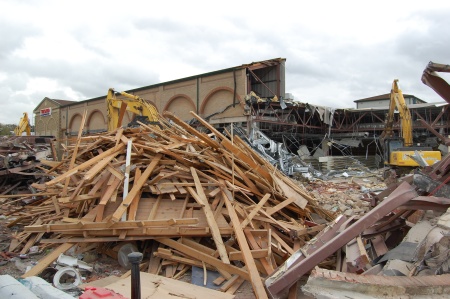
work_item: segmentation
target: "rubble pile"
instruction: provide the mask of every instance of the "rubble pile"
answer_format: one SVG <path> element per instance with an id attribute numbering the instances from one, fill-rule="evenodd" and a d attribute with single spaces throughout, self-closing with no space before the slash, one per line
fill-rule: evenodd
<path id="1" fill-rule="evenodd" d="M 236 289 L 245 280 L 250 281 L 259 298 L 265 294 L 261 279 L 270 274 L 298 248 L 303 245 L 326 225 L 316 223 L 314 218 L 326 223 L 334 219 L 334 214 L 322 209 L 309 194 L 257 154 L 238 137 L 227 138 L 194 114 L 203 125 L 210 130 L 214 138 L 195 130 L 171 114 L 165 113 L 170 122 L 161 118 L 160 126 L 148 126 L 143 124 L 138 128 L 119 129 L 102 135 L 81 137 L 70 147 L 63 161 L 54 163 L 45 172 L 50 176 L 46 182 L 31 184 L 38 192 L 32 195 L 40 199 L 28 205 L 17 205 L 17 199 L 10 196 L 2 196 L 2 213 L 13 219 L 8 225 L 25 225 L 24 230 L 14 235 L 9 251 L 27 253 L 31 247 L 60 245 L 23 276 L 27 277 L 38 274 L 62 253 L 73 247 L 94 248 L 100 252 L 114 255 L 112 248 L 121 248 L 117 244 L 133 243 L 139 251 L 146 253 L 145 268 L 148 272 L 173 277 L 193 266 L 218 270 L 226 285 L 223 290 Z M 21 194 L 24 198 L 32 194 Z"/>
<path id="2" fill-rule="evenodd" d="M 351 177 L 342 179 L 342 178 L 327 181 L 319 180 L 312 180 L 305 184 L 305 190 L 314 197 L 319 205 L 324 209 L 333 213 L 339 214 L 343 214 L 348 217 L 356 215 L 357 216 L 361 216 L 370 211 L 375 206 L 373 199 L 377 192 L 386 188 L 385 183 L 381 181 L 379 176 L 370 177 L 367 175 L 363 177 Z"/>
<path id="3" fill-rule="evenodd" d="M 56 156 L 53 144 L 53 138 L 48 137 L 30 136 L 13 136 L 0 139 L 0 194 L 24 193 L 32 193 L 35 191 L 30 187 L 31 183 L 38 181 L 43 177 L 42 171 L 38 168 L 42 166 L 40 159 L 54 160 Z"/>
<path id="4" fill-rule="evenodd" d="M 393 183 L 380 193 L 367 192 L 364 199 L 370 203 L 371 209 L 363 215 L 346 215 L 342 213 L 302 249 L 294 254 L 281 266 L 265 280 L 265 285 L 270 295 L 276 299 L 284 289 L 294 286 L 300 277 L 311 272 L 308 281 L 302 288 L 304 292 L 314 297 L 328 298 L 341 297 L 357 297 L 363 294 L 368 298 L 396 298 L 401 295 L 410 298 L 433 295 L 437 298 L 446 298 L 450 283 L 450 270 L 449 266 L 450 250 L 449 242 L 450 230 L 450 201 L 448 193 L 444 193 L 448 186 L 448 168 L 450 156 L 446 156 L 441 162 L 404 177 Z M 314 267 L 332 255 L 336 255 L 336 262 L 332 268 Z M 384 279 L 393 276 L 397 278 Z M 425 284 L 430 287 L 422 288 Z"/>
<path id="5" fill-rule="evenodd" d="M 23 225 L 24 229 L 14 234 L 7 252 L 23 255 L 33 250 L 56 247 L 25 274 L 23 278 L 41 274 L 56 260 L 72 260 L 62 255 L 70 251 L 87 254 L 92 251 L 114 257 L 122 267 L 127 268 L 126 253 L 138 251 L 145 255 L 140 266 L 141 271 L 176 279 L 190 270 L 201 269 L 206 283 L 208 270 L 218 273 L 214 283 L 219 291 L 234 294 L 245 281 L 250 282 L 256 298 L 280 298 L 289 294 L 295 297 L 298 281 L 302 276 L 311 274 L 303 290 L 310 295 L 326 298 L 331 289 L 342 291 L 343 296 L 356 297 L 345 293 L 365 290 L 367 296 L 377 297 L 376 289 L 386 287 L 390 292 L 379 293 L 387 298 L 408 294 L 432 278 L 434 288 L 423 289 L 422 294 L 441 294 L 450 280 L 450 226 L 448 186 L 448 156 L 437 164 L 417 172 L 387 186 L 368 178 L 343 178 L 339 181 L 312 180 L 302 185 L 295 182 L 259 153 L 233 129 L 226 130 L 226 137 L 192 111 L 193 115 L 209 134 L 199 132 L 167 111 L 157 127 L 141 123 L 139 128 L 122 128 L 99 135 L 81 136 L 69 146 L 62 162 L 41 160 L 45 180 L 30 184 L 38 192 L 17 195 L 9 194 L 0 195 L 2 213 L 8 220 L 8 227 Z M 382 278 L 395 275 L 393 280 Z M 357 196 L 352 190 L 360 190 Z M 34 201 L 23 201 L 32 197 Z"/>

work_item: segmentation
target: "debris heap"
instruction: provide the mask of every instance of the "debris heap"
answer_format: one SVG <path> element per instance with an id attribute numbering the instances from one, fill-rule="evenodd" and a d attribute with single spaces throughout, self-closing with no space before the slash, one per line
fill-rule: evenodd
<path id="1" fill-rule="evenodd" d="M 86 248 L 96 245 L 101 252 L 109 252 L 110 244 L 155 240 L 142 250 L 152 253 L 146 258 L 148 272 L 157 274 L 163 272 L 170 278 L 192 266 L 218 270 L 223 280 L 227 280 L 223 291 L 236 289 L 245 280 L 250 281 L 258 298 L 267 297 L 261 279 L 270 274 L 300 247 L 326 226 L 313 220 L 321 219 L 323 223 L 334 220 L 334 215 L 318 206 L 308 193 L 256 153 L 240 138 L 229 133 L 231 138 L 226 137 L 197 115 L 190 112 L 211 134 L 200 133 L 170 113 L 165 113 L 158 126 L 148 126 L 141 123 L 139 128 L 122 128 L 100 135 L 80 137 L 69 147 L 62 162 L 47 162 L 49 180 L 31 185 L 40 192 L 22 196 L 32 196 L 39 199 L 28 205 L 14 205 L 17 201 L 14 196 L 4 196 L 2 201 L 11 203 L 3 207 L 3 214 L 16 217 L 9 225 L 26 224 L 23 232 L 16 234 L 9 250 L 25 253 L 34 245 L 45 246 L 62 243 L 51 255 L 24 275 L 36 275 L 63 252 L 75 245 Z"/>

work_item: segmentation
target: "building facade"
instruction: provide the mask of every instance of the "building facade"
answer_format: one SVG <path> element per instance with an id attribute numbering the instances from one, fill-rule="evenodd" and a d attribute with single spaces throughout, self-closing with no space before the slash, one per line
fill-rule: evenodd
<path id="1" fill-rule="evenodd" d="M 384 94 L 382 95 L 376 96 L 357 100 L 353 101 L 357 104 L 357 109 L 372 108 L 376 108 L 389 109 L 390 101 L 390 94 Z M 409 106 L 415 104 L 422 104 L 426 103 L 426 102 L 418 98 L 413 95 L 406 94 L 402 94 L 405 100 L 406 105 Z"/>
<path id="2" fill-rule="evenodd" d="M 236 123 L 245 127 L 249 124 L 250 118 L 244 97 L 252 91 L 261 97 L 285 97 L 285 58 L 277 58 L 272 60 L 261 61 L 181 79 L 133 89 L 126 92 L 140 97 L 154 105 L 160 114 L 165 111 L 170 111 L 183 120 L 188 121 L 193 118 L 190 111 L 194 112 L 214 125 L 219 127 L 230 123 Z M 86 110 L 87 114 L 83 134 L 91 134 L 107 130 L 107 116 L 106 97 L 107 89 L 105 95 L 99 97 L 77 102 L 54 100 L 46 98 L 34 109 L 36 135 L 54 135 L 59 141 L 78 135 L 83 115 Z M 135 117 L 127 112 L 124 117 L 122 125 L 126 125 Z M 48 108 L 51 110 L 51 114 L 41 112 Z"/>

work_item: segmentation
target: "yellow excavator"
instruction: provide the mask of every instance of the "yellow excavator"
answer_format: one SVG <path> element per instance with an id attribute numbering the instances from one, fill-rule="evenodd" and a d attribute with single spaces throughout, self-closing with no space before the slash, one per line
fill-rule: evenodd
<path id="1" fill-rule="evenodd" d="M 407 171 L 420 166 L 424 167 L 435 163 L 441 160 L 441 152 L 428 147 L 413 144 L 412 123 L 412 119 L 410 111 L 407 106 L 402 92 L 398 86 L 398 79 L 393 81 L 390 97 L 390 104 L 385 126 L 383 133 L 379 137 L 384 150 L 384 165 L 401 170 L 400 172 Z M 394 123 L 394 113 L 397 108 L 400 118 L 400 124 L 401 128 L 399 137 L 394 137 L 393 125 Z"/>
<path id="2" fill-rule="evenodd" d="M 137 119 L 143 123 L 152 124 L 157 124 L 159 120 L 159 114 L 154 106 L 138 96 L 134 95 L 124 92 L 116 92 L 112 87 L 108 91 L 106 99 L 107 108 L 108 126 L 108 131 L 114 130 L 122 125 L 122 120 L 126 110 L 133 113 L 136 115 L 135 120 Z M 122 95 L 126 99 L 117 99 L 116 94 Z"/>
<path id="3" fill-rule="evenodd" d="M 31 135 L 31 127 L 29 118 L 27 112 L 25 112 L 24 111 L 23 116 L 20 120 L 18 125 L 14 130 L 15 137 L 16 136 L 22 136 L 23 133 L 26 132 L 26 135 L 29 136 Z"/>

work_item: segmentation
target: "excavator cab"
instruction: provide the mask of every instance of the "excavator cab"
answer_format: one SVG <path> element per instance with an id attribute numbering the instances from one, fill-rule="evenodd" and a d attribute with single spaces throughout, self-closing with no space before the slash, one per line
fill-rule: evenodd
<path id="1" fill-rule="evenodd" d="M 429 166 L 441 160 L 441 152 L 430 147 L 426 147 L 418 144 L 414 144 L 413 139 L 413 126 L 411 114 L 405 100 L 402 92 L 398 85 L 398 81 L 396 78 L 393 82 L 390 97 L 390 105 L 386 120 L 386 124 L 383 132 L 380 137 L 381 144 L 384 152 L 384 164 L 394 170 L 398 175 L 410 172 L 413 168 Z M 399 133 L 400 137 L 394 136 L 394 111 L 397 109 L 399 113 L 400 125 L 401 129 Z"/>
<path id="2" fill-rule="evenodd" d="M 441 160 L 441 151 L 434 151 L 431 147 L 417 146 L 412 145 L 405 148 L 404 143 L 402 138 L 388 138 L 384 140 L 384 157 L 385 165 L 396 167 L 416 167 L 428 165 L 432 165 L 437 162 Z M 420 164 L 416 161 L 419 159 L 421 160 Z"/>

